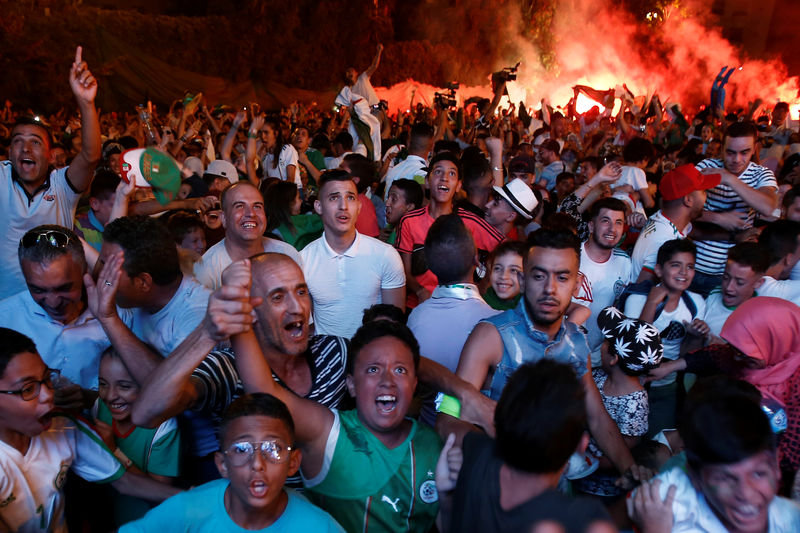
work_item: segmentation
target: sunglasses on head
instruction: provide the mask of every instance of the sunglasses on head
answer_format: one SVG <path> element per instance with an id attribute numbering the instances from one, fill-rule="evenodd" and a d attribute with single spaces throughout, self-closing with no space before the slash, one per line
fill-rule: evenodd
<path id="1" fill-rule="evenodd" d="M 71 242 L 72 238 L 70 235 L 60 230 L 48 229 L 46 230 L 30 231 L 23 236 L 21 242 L 23 248 L 31 248 L 43 242 L 55 248 L 65 248 Z"/>

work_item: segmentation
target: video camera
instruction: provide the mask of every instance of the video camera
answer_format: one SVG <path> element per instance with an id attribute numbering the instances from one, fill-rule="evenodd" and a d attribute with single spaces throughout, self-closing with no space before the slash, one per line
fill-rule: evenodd
<path id="1" fill-rule="evenodd" d="M 517 64 L 512 67 L 506 67 L 499 71 L 492 74 L 492 82 L 496 85 L 502 82 L 515 81 L 517 78 L 517 71 L 521 62 L 517 62 Z"/>
<path id="2" fill-rule="evenodd" d="M 456 93 L 460 86 L 459 82 L 451 82 L 446 87 L 447 91 L 442 93 L 436 92 L 434 96 L 434 101 L 435 105 L 442 109 L 446 109 L 457 106 L 457 101 L 455 97 Z"/>

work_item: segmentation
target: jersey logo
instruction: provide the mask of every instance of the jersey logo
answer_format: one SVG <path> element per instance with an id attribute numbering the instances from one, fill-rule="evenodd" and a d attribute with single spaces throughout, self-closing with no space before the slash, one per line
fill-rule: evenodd
<path id="1" fill-rule="evenodd" d="M 384 494 L 382 497 L 381 501 L 387 503 L 393 508 L 394 512 L 399 512 L 397 505 L 398 504 L 400 499 L 399 497 L 392 501 L 389 497 Z"/>
<path id="2" fill-rule="evenodd" d="M 52 194 L 48 194 L 43 197 L 45 201 L 52 202 L 54 201 L 56 197 Z"/>
<path id="3" fill-rule="evenodd" d="M 57 490 L 61 490 L 63 487 L 66 480 L 67 473 L 69 469 L 69 464 L 62 462 L 59 473 L 58 473 L 53 482 L 54 486 Z"/>
<path id="4" fill-rule="evenodd" d="M 436 502 L 438 499 L 438 490 L 436 486 L 435 481 L 429 479 L 422 483 L 420 487 L 419 494 L 420 498 L 424 503 L 429 504 Z"/>

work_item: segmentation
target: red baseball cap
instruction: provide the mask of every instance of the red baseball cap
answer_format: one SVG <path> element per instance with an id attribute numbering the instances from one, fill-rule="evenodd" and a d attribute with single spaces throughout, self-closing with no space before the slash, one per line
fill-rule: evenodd
<path id="1" fill-rule="evenodd" d="M 687 164 L 676 168 L 662 177 L 659 186 L 660 191 L 663 199 L 667 201 L 675 200 L 683 197 L 695 191 L 706 190 L 715 187 L 720 184 L 721 178 L 721 174 L 702 174 L 693 164 Z"/>

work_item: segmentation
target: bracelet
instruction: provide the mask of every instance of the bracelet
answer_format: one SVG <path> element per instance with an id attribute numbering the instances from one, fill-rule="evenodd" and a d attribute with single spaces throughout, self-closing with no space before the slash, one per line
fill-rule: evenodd
<path id="1" fill-rule="evenodd" d="M 119 447 L 112 453 L 120 462 L 124 466 L 126 470 L 130 468 L 133 463 L 124 453 Z"/>
<path id="2" fill-rule="evenodd" d="M 179 140 L 183 143 L 185 144 L 187 142 L 188 138 L 185 134 L 181 136 Z"/>
<path id="3" fill-rule="evenodd" d="M 257 139 L 258 136 L 257 133 L 249 132 L 247 134 L 247 138 L 252 139 Z"/>

